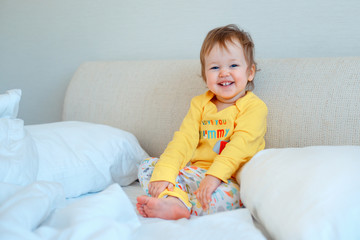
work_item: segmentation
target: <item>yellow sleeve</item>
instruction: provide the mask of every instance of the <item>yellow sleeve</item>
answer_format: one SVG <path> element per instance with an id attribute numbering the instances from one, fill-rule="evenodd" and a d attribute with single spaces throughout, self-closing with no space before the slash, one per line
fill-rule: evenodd
<path id="1" fill-rule="evenodd" d="M 203 109 L 203 95 L 193 98 L 188 112 L 183 121 L 179 130 L 175 132 L 172 141 L 170 142 L 158 161 L 154 169 L 150 182 L 155 181 L 168 181 L 174 184 L 177 176 L 179 174 L 179 170 L 186 166 L 186 165 L 190 160 L 198 144 L 199 140 L 199 136 L 201 117 Z"/>
<path id="2" fill-rule="evenodd" d="M 264 102 L 257 98 L 258 99 L 249 102 L 241 108 L 239 113 L 235 121 L 235 125 L 233 134 L 230 138 L 230 142 L 226 146 L 219 156 L 218 154 L 206 174 L 214 176 L 227 183 L 228 179 L 233 175 L 260 150 L 264 149 L 265 145 L 264 137 L 266 130 L 266 126 L 267 108 Z"/>

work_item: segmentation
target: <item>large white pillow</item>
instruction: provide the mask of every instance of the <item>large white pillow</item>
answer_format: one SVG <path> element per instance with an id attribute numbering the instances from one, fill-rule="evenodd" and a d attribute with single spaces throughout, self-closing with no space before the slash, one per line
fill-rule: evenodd
<path id="1" fill-rule="evenodd" d="M 0 118 L 16 118 L 18 113 L 19 108 L 19 104 L 21 97 L 21 93 L 22 93 L 20 89 L 12 89 L 14 90 L 9 90 L 4 94 L 0 94 Z"/>
<path id="2" fill-rule="evenodd" d="M 315 146 L 303 148 L 271 149 L 261 151 L 248 163 L 244 167 L 237 177 L 241 184 L 240 194 L 245 206 L 250 210 L 252 214 L 266 229 L 272 238 L 282 240 L 295 239 L 338 240 L 360 239 L 360 146 Z"/>
<path id="3" fill-rule="evenodd" d="M 24 186 L 33 182 L 36 178 L 38 170 L 38 158 L 36 146 L 32 138 L 24 128 L 24 122 L 20 119 L 0 118 L 0 182 L 15 184 Z"/>
<path id="4" fill-rule="evenodd" d="M 63 185 L 66 197 L 76 197 L 82 194 L 92 192 L 96 192 L 104 189 L 113 182 L 119 183 L 122 187 L 128 185 L 137 179 L 137 171 L 140 161 L 149 156 L 146 152 L 142 149 L 134 135 L 128 132 L 105 125 L 83 122 L 68 121 L 66 122 L 60 122 L 25 126 L 31 134 L 37 146 L 39 154 L 39 165 L 38 180 L 53 181 L 61 183 Z"/>

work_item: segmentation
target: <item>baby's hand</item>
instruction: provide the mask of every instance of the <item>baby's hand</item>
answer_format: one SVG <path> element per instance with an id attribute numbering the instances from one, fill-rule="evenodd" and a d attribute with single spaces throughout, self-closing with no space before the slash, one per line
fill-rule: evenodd
<path id="1" fill-rule="evenodd" d="M 165 181 L 153 181 L 155 182 L 150 182 L 148 187 L 149 193 L 152 197 L 156 197 L 157 198 L 161 192 L 162 192 L 166 189 L 169 189 L 167 190 L 172 191 L 174 186 L 172 183 Z"/>
<path id="2" fill-rule="evenodd" d="M 215 177 L 210 175 L 206 175 L 204 179 L 200 182 L 199 188 L 193 193 L 195 193 L 198 200 L 202 206 L 203 210 L 207 210 L 209 206 L 209 202 L 211 201 L 211 197 L 212 193 L 216 190 L 221 183 L 221 180 Z"/>

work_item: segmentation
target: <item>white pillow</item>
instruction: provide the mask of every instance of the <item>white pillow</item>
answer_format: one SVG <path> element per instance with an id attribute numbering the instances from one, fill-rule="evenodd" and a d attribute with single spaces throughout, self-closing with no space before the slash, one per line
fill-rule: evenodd
<path id="1" fill-rule="evenodd" d="M 23 120 L 19 119 L 0 118 L 0 182 L 15 184 L 24 186 L 33 182 L 36 178 L 38 170 L 38 157 L 36 147 L 34 141 L 24 128 L 24 124 Z"/>
<path id="2" fill-rule="evenodd" d="M 273 239 L 314 239 L 319 240 L 360 239 L 360 146 L 315 146 L 303 148 L 271 149 L 261 151 L 248 162 L 237 176 L 237 180 L 241 182 L 241 199 L 252 214 L 266 229 Z"/>
<path id="3" fill-rule="evenodd" d="M 66 197 L 76 197 L 82 194 L 100 191 L 104 189 L 113 182 L 119 183 L 122 187 L 128 185 L 137 179 L 137 171 L 139 163 L 148 156 L 139 144 L 135 136 L 128 132 L 108 126 L 93 123 L 68 121 L 54 123 L 35 125 L 28 125 L 26 127 L 33 137 L 39 153 L 39 165 L 38 180 L 51 181 L 59 182 L 63 185 Z"/>
<path id="4" fill-rule="evenodd" d="M 4 94 L 0 94 L 0 118 L 16 118 L 18 113 L 19 108 L 19 104 L 21 97 L 21 90 L 19 89 L 12 89 L 14 90 L 9 90 Z"/>

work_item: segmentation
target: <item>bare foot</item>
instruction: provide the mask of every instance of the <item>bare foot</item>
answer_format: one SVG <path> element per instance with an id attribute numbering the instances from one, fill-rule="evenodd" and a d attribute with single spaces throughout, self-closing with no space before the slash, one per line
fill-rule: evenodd
<path id="1" fill-rule="evenodd" d="M 175 197 L 168 196 L 167 198 L 155 198 L 144 195 L 137 197 L 137 209 L 140 215 L 144 217 L 155 218 L 160 218 L 170 220 L 175 220 L 183 218 L 190 218 L 190 213 L 189 211 L 182 201 Z"/>

